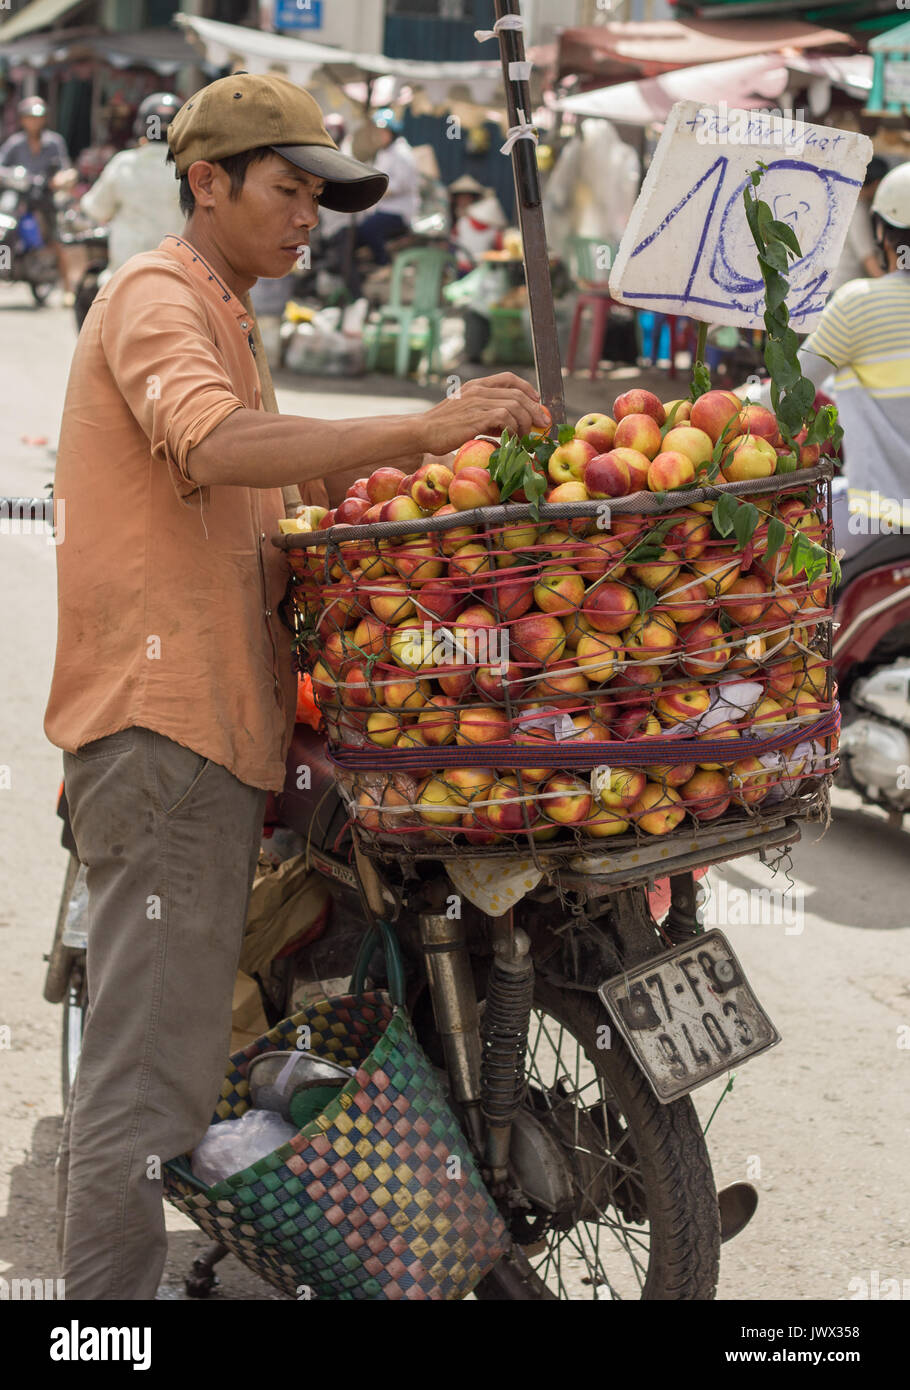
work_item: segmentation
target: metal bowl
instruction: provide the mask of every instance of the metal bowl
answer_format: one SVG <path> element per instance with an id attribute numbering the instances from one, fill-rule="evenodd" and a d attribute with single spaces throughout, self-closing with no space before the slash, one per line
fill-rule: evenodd
<path id="1" fill-rule="evenodd" d="M 322 1058 L 310 1051 L 271 1051 L 254 1059 L 249 1068 L 248 1077 L 251 1105 L 255 1108 L 275 1111 L 290 1120 L 290 1105 L 293 1098 L 299 1092 L 328 1085 L 343 1087 L 351 1080 L 351 1073 L 346 1067 Z"/>

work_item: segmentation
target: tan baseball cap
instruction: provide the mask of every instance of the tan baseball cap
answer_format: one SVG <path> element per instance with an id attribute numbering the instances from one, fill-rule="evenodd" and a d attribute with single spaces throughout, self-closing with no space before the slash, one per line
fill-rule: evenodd
<path id="1" fill-rule="evenodd" d="M 175 158 L 177 177 L 184 175 L 192 163 L 199 160 L 217 161 L 255 148 L 268 147 L 303 170 L 327 181 L 319 200 L 321 206 L 341 212 L 359 212 L 376 204 L 388 188 L 389 176 L 340 152 L 326 129 L 319 105 L 311 95 L 288 79 L 276 74 L 259 75 L 240 72 L 218 79 L 195 94 L 177 111 L 167 130 L 167 141 Z"/>

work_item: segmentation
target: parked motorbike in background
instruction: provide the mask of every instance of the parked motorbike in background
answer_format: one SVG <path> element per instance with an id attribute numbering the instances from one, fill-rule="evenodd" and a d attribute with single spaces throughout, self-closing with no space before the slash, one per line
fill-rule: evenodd
<path id="1" fill-rule="evenodd" d="M 0 283 L 24 283 L 29 285 L 36 304 L 43 306 L 58 278 L 57 260 L 54 251 L 47 245 L 42 227 L 42 213 L 50 196 L 48 175 L 32 175 L 24 166 L 0 166 Z"/>
<path id="2" fill-rule="evenodd" d="M 99 288 L 100 277 L 108 263 L 108 231 L 106 227 L 95 225 L 75 203 L 60 222 L 60 240 L 66 247 L 75 246 L 85 248 L 85 263 L 74 293 L 74 313 L 77 332 L 79 332 Z"/>
<path id="3" fill-rule="evenodd" d="M 910 532 L 876 536 L 868 545 L 842 562 L 842 579 L 835 612 L 835 631 L 832 652 L 842 714 L 839 784 L 860 794 L 865 803 L 885 810 L 892 825 L 899 828 L 910 805 Z"/>

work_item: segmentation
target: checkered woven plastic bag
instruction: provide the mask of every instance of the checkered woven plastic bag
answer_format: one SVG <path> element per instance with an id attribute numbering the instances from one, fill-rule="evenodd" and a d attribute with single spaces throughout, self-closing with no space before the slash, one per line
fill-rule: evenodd
<path id="1" fill-rule="evenodd" d="M 321 1000 L 286 1019 L 232 1057 L 212 1123 L 239 1117 L 249 1106 L 248 1070 L 253 1059 L 266 1051 L 293 1049 L 304 1036 L 308 1051 L 357 1068 L 356 1074 L 324 1111 L 282 1147 L 240 1172 L 206 1189 L 191 1175 L 188 1156 L 164 1167 L 164 1188 L 169 1201 L 264 1279 L 291 1297 L 345 1300 L 420 1299 L 463 1299 L 503 1253 L 507 1240 L 504 1225 L 484 1185 L 459 1124 L 446 1099 L 434 1069 L 417 1042 L 406 1012 L 381 991 Z"/>

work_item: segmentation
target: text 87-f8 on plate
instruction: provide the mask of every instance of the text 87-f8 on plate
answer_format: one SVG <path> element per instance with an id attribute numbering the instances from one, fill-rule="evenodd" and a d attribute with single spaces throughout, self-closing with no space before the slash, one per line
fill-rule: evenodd
<path id="1" fill-rule="evenodd" d="M 601 984 L 598 993 L 616 1025 L 633 1052 L 660 1102 L 669 1102 L 682 1097 L 719 1074 L 780 1042 L 780 1035 L 758 1001 L 729 942 L 720 931 L 712 930 Z"/>

